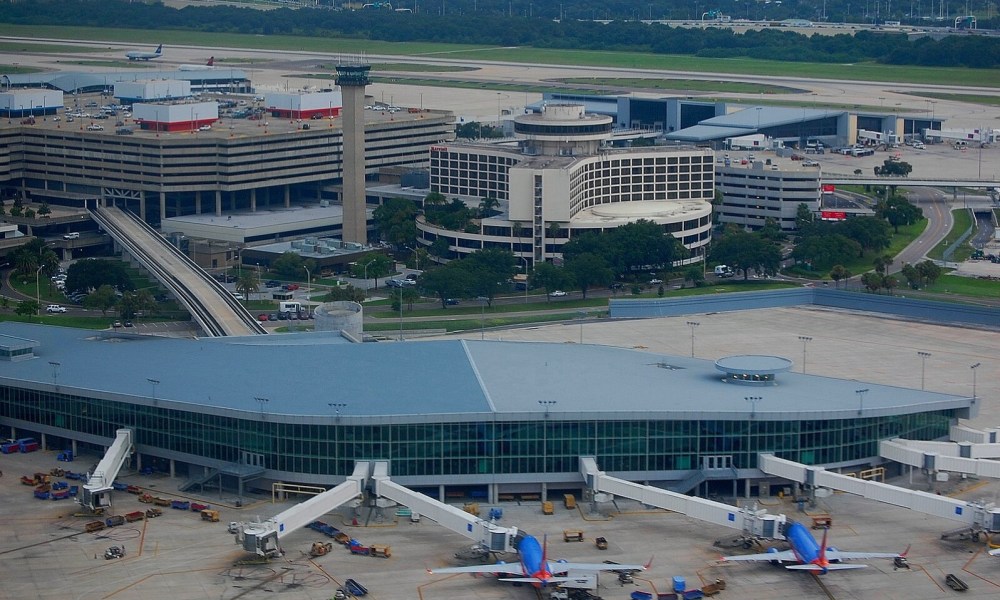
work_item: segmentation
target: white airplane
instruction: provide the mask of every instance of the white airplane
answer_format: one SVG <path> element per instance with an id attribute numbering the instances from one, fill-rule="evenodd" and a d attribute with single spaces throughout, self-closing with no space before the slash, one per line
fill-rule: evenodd
<path id="1" fill-rule="evenodd" d="M 901 553 L 859 552 L 845 552 L 826 545 L 828 529 L 824 530 L 822 543 L 818 544 L 809 531 L 799 523 L 791 522 L 785 532 L 785 536 L 791 546 L 791 550 L 779 551 L 772 548 L 767 552 L 758 554 L 722 557 L 722 560 L 729 562 L 746 561 L 750 562 L 793 563 L 785 566 L 786 569 L 811 571 L 816 574 L 824 574 L 832 570 L 860 569 L 868 566 L 863 564 L 844 564 L 840 561 L 849 560 L 880 558 L 892 559 L 905 558 L 908 550 Z"/>
<path id="2" fill-rule="evenodd" d="M 162 54 L 162 44 L 160 44 L 154 52 L 130 51 L 125 54 L 129 61 L 139 61 L 137 60 L 147 61 L 152 59 L 159 58 Z"/>
<path id="3" fill-rule="evenodd" d="M 428 573 L 435 574 L 462 573 L 506 575 L 500 581 L 529 583 L 536 587 L 544 587 L 550 585 L 561 585 L 565 587 L 574 587 L 585 582 L 585 577 L 558 576 L 572 571 L 585 572 L 632 570 L 638 571 L 648 569 L 652 560 L 644 565 L 613 564 L 605 563 L 575 563 L 547 560 L 547 543 L 543 546 L 538 543 L 537 539 L 529 535 L 520 542 L 518 550 L 522 560 L 518 563 L 509 563 L 499 562 L 494 564 L 436 569 L 430 569 Z"/>
<path id="4" fill-rule="evenodd" d="M 183 71 L 196 71 L 209 70 L 214 69 L 214 56 L 209 58 L 205 65 L 201 65 L 187 64 L 183 64 L 178 67 L 178 70 Z"/>

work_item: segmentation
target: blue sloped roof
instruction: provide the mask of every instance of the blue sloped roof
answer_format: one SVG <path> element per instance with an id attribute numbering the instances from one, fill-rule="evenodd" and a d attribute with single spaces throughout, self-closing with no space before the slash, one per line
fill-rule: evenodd
<path id="1" fill-rule="evenodd" d="M 198 410 L 214 413 L 258 411 L 301 418 L 334 416 L 330 403 L 345 403 L 341 417 L 360 417 L 377 422 L 463 419 L 466 414 L 497 414 L 513 419 L 535 419 L 548 409 L 555 418 L 698 419 L 746 419 L 745 388 L 724 382 L 713 361 L 604 346 L 552 343 L 446 340 L 350 344 L 331 332 L 191 340 L 5 322 L 0 324 L 0 334 L 38 341 L 33 360 L 0 363 L 0 380 L 28 386 L 51 386 L 56 376 L 60 391 L 109 398 L 131 397 L 145 404 L 155 399 L 161 404 L 197 405 Z M 757 419 L 854 418 L 857 410 L 857 381 L 781 372 L 774 384 L 753 390 L 763 398 L 756 406 Z M 871 414 L 899 414 L 970 406 L 971 398 L 866 383 L 865 410 Z M 263 407 L 254 398 L 267 398 Z"/>

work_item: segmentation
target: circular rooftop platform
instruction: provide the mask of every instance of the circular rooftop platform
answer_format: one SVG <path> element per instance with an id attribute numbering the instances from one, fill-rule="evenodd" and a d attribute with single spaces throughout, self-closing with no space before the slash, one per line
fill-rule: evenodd
<path id="1" fill-rule="evenodd" d="M 718 359 L 715 363 L 716 369 L 726 374 L 725 382 L 730 383 L 735 383 L 747 385 L 774 385 L 777 373 L 789 371 L 793 364 L 791 360 L 782 357 L 765 355 L 737 355 Z"/>

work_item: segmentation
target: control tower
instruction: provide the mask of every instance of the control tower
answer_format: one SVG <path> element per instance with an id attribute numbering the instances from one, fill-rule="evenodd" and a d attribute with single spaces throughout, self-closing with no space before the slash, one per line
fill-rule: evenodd
<path id="1" fill-rule="evenodd" d="M 370 82 L 369 73 L 371 66 L 358 61 L 341 63 L 336 66 L 336 83 L 341 87 L 343 102 L 343 192 L 342 196 L 343 212 L 343 241 L 367 244 L 366 190 L 365 186 L 365 123 L 364 119 L 365 89 Z"/>

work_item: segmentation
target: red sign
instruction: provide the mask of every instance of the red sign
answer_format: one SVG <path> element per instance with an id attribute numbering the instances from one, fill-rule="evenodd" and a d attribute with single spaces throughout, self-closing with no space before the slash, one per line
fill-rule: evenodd
<path id="1" fill-rule="evenodd" d="M 821 211 L 821 220 L 828 221 L 841 221 L 846 220 L 847 216 L 846 212 L 842 211 Z"/>
<path id="2" fill-rule="evenodd" d="M 822 192 L 825 193 L 834 193 L 835 191 L 835 186 L 832 184 L 823 184 L 822 187 Z"/>

